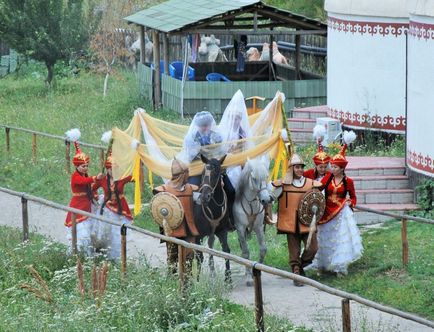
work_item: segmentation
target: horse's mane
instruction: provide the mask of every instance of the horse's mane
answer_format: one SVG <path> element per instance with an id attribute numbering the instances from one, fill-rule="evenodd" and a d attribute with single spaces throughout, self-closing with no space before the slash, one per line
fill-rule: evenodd
<path id="1" fill-rule="evenodd" d="M 254 172 L 253 173 L 256 179 L 257 178 L 266 179 L 268 176 L 268 172 L 263 162 L 258 159 L 254 160 L 249 160 L 246 162 L 242 171 L 237 192 L 243 192 L 243 191 L 248 185 L 248 181 L 250 173 Z"/>

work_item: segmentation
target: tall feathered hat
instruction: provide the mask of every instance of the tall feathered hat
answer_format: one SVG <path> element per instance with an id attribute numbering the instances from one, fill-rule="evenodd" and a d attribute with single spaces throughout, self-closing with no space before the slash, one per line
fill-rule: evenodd
<path id="1" fill-rule="evenodd" d="M 108 154 L 104 163 L 104 167 L 107 169 L 113 168 L 112 167 L 112 153 L 111 148 L 109 152 L 108 150 Z M 110 144 L 110 141 L 112 137 L 112 131 L 107 131 L 105 132 L 104 132 L 101 138 L 101 140 L 103 143 Z M 110 146 L 109 147 L 110 149 Z"/>
<path id="2" fill-rule="evenodd" d="M 90 160 L 90 157 L 83 152 L 82 152 L 80 147 L 78 141 L 81 135 L 81 133 L 79 129 L 75 128 L 67 131 L 65 134 L 68 141 L 73 142 L 74 146 L 75 146 L 76 152 L 73 158 L 73 164 L 77 167 L 84 164 L 88 164 Z"/>
<path id="3" fill-rule="evenodd" d="M 342 168 L 346 167 L 348 163 L 347 158 L 346 160 L 345 155 L 348 145 L 355 141 L 356 137 L 356 135 L 354 131 L 344 131 L 343 136 L 343 140 L 344 144 L 341 148 L 340 152 L 334 156 L 332 158 L 330 162 L 330 163 L 338 166 Z"/>
<path id="4" fill-rule="evenodd" d="M 326 128 L 322 125 L 316 125 L 313 130 L 313 136 L 317 143 L 317 153 L 313 156 L 313 160 L 315 164 L 316 165 L 327 164 L 330 162 L 331 158 L 324 150 L 322 143 L 326 133 Z"/>

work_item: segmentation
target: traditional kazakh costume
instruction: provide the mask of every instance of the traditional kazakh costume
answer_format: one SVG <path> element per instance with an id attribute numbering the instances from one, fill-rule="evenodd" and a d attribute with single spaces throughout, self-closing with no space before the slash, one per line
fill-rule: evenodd
<path id="1" fill-rule="evenodd" d="M 93 189 L 103 188 L 104 197 L 99 208 L 99 214 L 121 224 L 131 224 L 133 219 L 129 206 L 124 194 L 124 186 L 133 180 L 131 176 L 116 181 L 107 173 L 103 178 L 94 184 Z M 93 220 L 93 233 L 92 231 L 94 246 L 98 249 L 102 249 L 107 250 L 107 256 L 111 259 L 118 259 L 120 256 L 121 245 L 120 226 L 113 225 L 96 220 Z M 105 162 L 105 168 L 108 170 L 112 168 L 112 158 L 110 154 Z"/>
<path id="2" fill-rule="evenodd" d="M 316 167 L 306 170 L 304 173 L 304 177 L 315 180 L 320 181 L 325 177 L 330 176 L 331 173 L 328 170 L 324 175 L 320 175 L 318 172 L 317 166 L 322 165 L 328 165 L 331 159 L 331 158 L 324 150 L 322 143 L 325 134 L 325 130 L 324 126 L 316 125 L 313 131 L 313 135 L 317 142 L 317 153 L 313 156 L 313 160 Z"/>
<path id="3" fill-rule="evenodd" d="M 171 168 L 172 176 L 171 180 L 164 185 L 155 188 L 153 192 L 155 194 L 162 192 L 167 192 L 176 196 L 180 201 L 184 211 L 184 221 L 175 229 L 171 230 L 170 234 L 167 235 L 178 238 L 191 243 L 195 243 L 196 238 L 199 234 L 198 230 L 195 223 L 193 211 L 194 204 L 193 197 L 193 193 L 198 191 L 198 187 L 188 183 L 189 174 L 187 166 L 182 162 L 180 160 L 174 159 Z M 176 265 L 178 261 L 178 245 L 172 243 L 166 242 L 167 254 L 167 261 L 169 266 L 173 272 L 176 272 Z M 193 250 L 187 249 L 186 258 L 187 267 L 190 273 L 191 271 L 191 265 L 194 258 L 194 254 Z"/>
<path id="4" fill-rule="evenodd" d="M 322 182 L 325 188 L 326 204 L 325 212 L 319 223 L 317 236 L 319 248 L 314 261 L 313 266 L 319 269 L 338 273 L 347 274 L 348 265 L 361 257 L 363 249 L 360 233 L 354 217 L 353 208 L 356 205 L 357 199 L 353 180 L 344 174 L 343 180 L 337 184 L 333 175 L 323 178 Z M 340 152 L 331 159 L 330 163 L 345 169 L 348 163 L 345 157 L 345 152 L 348 144 L 355 139 L 355 134 L 346 132 L 344 136 L 345 143 Z"/>
<path id="5" fill-rule="evenodd" d="M 312 263 L 317 250 L 317 243 L 315 235 L 312 238 L 309 248 L 306 250 L 306 245 L 309 234 L 309 227 L 300 222 L 297 213 L 299 204 L 305 193 L 312 189 L 321 187 L 321 183 L 304 177 L 297 179 L 294 178 L 294 171 L 293 169 L 295 165 L 305 165 L 302 159 L 295 153 L 291 159 L 287 172 L 283 180 L 275 181 L 271 184 L 275 187 L 274 192 L 278 200 L 278 218 L 277 225 L 278 234 L 286 234 L 287 238 L 289 255 L 289 263 L 293 273 L 304 275 L 304 268 Z M 301 253 L 301 243 L 304 243 L 305 249 Z M 293 283 L 298 286 L 301 284 Z"/>
<path id="6" fill-rule="evenodd" d="M 97 181 L 96 176 L 90 176 L 86 173 L 80 173 L 77 168 L 71 177 L 71 185 L 72 197 L 69 206 L 81 210 L 91 213 L 91 212 L 96 213 L 96 206 L 95 193 L 92 189 L 92 185 Z M 87 216 L 76 214 L 77 243 L 77 247 L 87 255 L 91 255 L 93 251 L 91 243 L 91 235 L 93 223 L 89 221 Z M 68 141 L 73 141 L 76 151 L 72 161 L 75 167 L 85 164 L 89 164 L 90 157 L 81 151 L 78 141 L 81 134 L 78 129 L 71 129 L 66 133 Z M 67 227 L 67 237 L 70 242 L 72 239 L 71 229 L 72 223 L 72 213 L 68 212 L 65 222 L 65 226 Z"/>

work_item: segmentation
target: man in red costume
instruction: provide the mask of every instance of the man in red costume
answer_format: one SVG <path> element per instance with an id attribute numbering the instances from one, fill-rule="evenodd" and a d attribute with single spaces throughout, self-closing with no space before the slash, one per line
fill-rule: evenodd
<path id="1" fill-rule="evenodd" d="M 74 142 L 76 153 L 73 158 L 73 163 L 77 170 L 71 175 L 71 185 L 72 197 L 69 206 L 81 210 L 88 212 L 92 212 L 92 203 L 94 199 L 94 193 L 92 190 L 92 185 L 102 178 L 103 174 L 98 174 L 98 176 L 88 176 L 88 170 L 90 157 L 80 150 L 78 140 L 81 135 L 79 129 L 72 129 L 66 133 L 68 140 Z M 92 253 L 90 238 L 92 224 L 86 221 L 88 217 L 78 214 L 76 215 L 77 231 L 77 247 L 89 255 Z M 65 226 L 68 228 L 68 239 L 71 239 L 72 213 L 68 212 L 65 222 Z"/>

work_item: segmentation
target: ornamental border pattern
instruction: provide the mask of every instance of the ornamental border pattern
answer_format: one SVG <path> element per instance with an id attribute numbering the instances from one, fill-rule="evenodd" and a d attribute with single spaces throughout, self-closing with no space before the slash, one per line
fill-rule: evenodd
<path id="1" fill-rule="evenodd" d="M 383 117 L 378 115 L 374 115 L 354 113 L 347 112 L 336 110 L 338 109 L 329 108 L 327 112 L 330 117 L 341 121 L 344 125 L 361 127 L 364 128 L 369 128 L 387 130 L 401 131 L 405 131 L 406 127 L 406 120 L 404 116 L 400 116 L 395 118 L 389 115 Z"/>
<path id="2" fill-rule="evenodd" d="M 433 174 L 434 174 L 434 159 L 427 155 L 424 156 L 422 153 L 418 153 L 414 151 L 408 150 L 407 159 L 408 164 L 414 168 L 419 170 Z"/>
<path id="3" fill-rule="evenodd" d="M 366 34 L 375 35 L 387 36 L 392 35 L 396 37 L 404 35 L 408 28 L 408 23 L 394 23 L 376 22 L 356 21 L 352 21 L 340 19 L 330 16 L 329 15 L 327 21 L 329 29 L 352 34 L 358 33 L 362 35 Z"/>
<path id="4" fill-rule="evenodd" d="M 434 41 L 434 24 L 429 24 L 412 21 L 410 21 L 409 28 L 409 35 L 415 37 L 419 39 L 423 38 L 426 41 L 430 40 L 428 39 L 433 39 Z"/>

